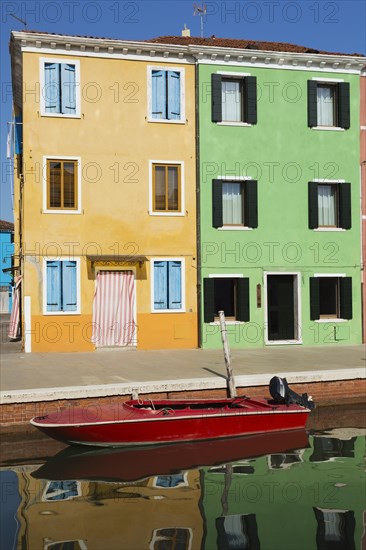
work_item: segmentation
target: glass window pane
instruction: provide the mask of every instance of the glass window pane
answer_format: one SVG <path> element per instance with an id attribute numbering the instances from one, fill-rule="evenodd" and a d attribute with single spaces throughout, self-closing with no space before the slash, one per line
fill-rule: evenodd
<path id="1" fill-rule="evenodd" d="M 64 208 L 76 208 L 75 199 L 75 166 L 74 162 L 65 162 L 63 166 L 64 170 L 63 171 L 64 181 L 63 179 L 64 187 L 64 205 L 63 203 Z"/>
<path id="2" fill-rule="evenodd" d="M 242 107 L 241 86 L 241 82 L 233 80 L 222 80 L 222 121 L 242 121 Z"/>
<path id="3" fill-rule="evenodd" d="M 336 277 L 321 277 L 319 280 L 319 309 L 321 317 L 338 317 L 338 306 L 339 302 L 338 297 L 339 279 Z"/>
<path id="4" fill-rule="evenodd" d="M 243 225 L 244 222 L 243 217 L 243 187 L 241 183 L 235 183 L 232 182 L 228 183 L 223 183 L 223 225 Z"/>
<path id="5" fill-rule="evenodd" d="M 236 279 L 232 278 L 216 278 L 214 282 L 214 289 L 215 311 L 216 316 L 220 310 L 224 311 L 226 318 L 233 317 L 235 318 L 235 295 Z"/>
<path id="6" fill-rule="evenodd" d="M 335 113 L 335 86 L 318 86 L 317 91 L 317 118 L 319 126 L 336 126 Z"/>
<path id="7" fill-rule="evenodd" d="M 338 189 L 336 185 L 318 185 L 318 214 L 319 226 L 333 227 L 337 226 L 337 189 Z"/>
<path id="8" fill-rule="evenodd" d="M 61 208 L 61 162 L 50 162 L 49 177 L 49 207 L 54 208 Z"/>
<path id="9" fill-rule="evenodd" d="M 166 210 L 166 193 L 165 172 L 165 166 L 155 166 L 155 210 Z"/>
<path id="10" fill-rule="evenodd" d="M 178 167 L 174 166 L 170 166 L 168 169 L 168 210 L 173 211 L 178 211 L 179 207 L 179 184 L 178 171 Z"/>

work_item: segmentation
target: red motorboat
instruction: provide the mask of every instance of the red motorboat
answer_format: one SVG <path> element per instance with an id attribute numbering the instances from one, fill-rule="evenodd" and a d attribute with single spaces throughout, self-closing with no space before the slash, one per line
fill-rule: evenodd
<path id="1" fill-rule="evenodd" d="M 48 415 L 32 418 L 31 424 L 53 438 L 69 444 L 100 446 L 136 446 L 164 444 L 235 437 L 252 434 L 304 428 L 313 403 L 307 399 L 307 395 L 299 396 L 289 390 L 286 382 L 284 397 L 281 393 L 284 380 L 274 377 L 278 380 L 270 385 L 273 400 L 242 397 L 225 399 L 181 400 L 165 400 L 135 399 L 116 405 L 98 407 L 72 408 L 55 412 Z"/>
<path id="2" fill-rule="evenodd" d="M 304 430 L 287 431 L 252 435 L 241 437 L 167 445 L 132 448 L 103 448 L 67 447 L 52 458 L 31 474 L 34 478 L 60 481 L 71 480 L 122 482 L 132 482 L 156 475 L 169 475 L 188 470 L 228 463 L 270 454 L 284 454 L 309 447 L 308 435 Z"/>

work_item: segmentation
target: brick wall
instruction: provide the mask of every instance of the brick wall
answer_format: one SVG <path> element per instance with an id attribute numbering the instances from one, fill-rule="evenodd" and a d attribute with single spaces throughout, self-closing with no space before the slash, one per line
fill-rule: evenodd
<path id="1" fill-rule="evenodd" d="M 15 425 L 26 425 L 32 417 L 45 415 L 60 409 L 70 409 L 81 406 L 93 411 L 93 407 L 99 407 L 105 405 L 116 405 L 129 399 L 129 395 L 71 400 L 62 400 L 47 402 L 4 404 L 0 405 L 0 422 L 2 434 L 14 430 Z M 366 401 L 366 381 L 362 379 L 314 383 L 308 384 L 291 384 L 291 389 L 301 394 L 306 392 L 311 395 L 318 406 L 347 404 Z M 227 396 L 226 390 L 202 390 L 204 391 L 176 392 L 140 395 L 141 398 L 151 398 L 152 400 L 162 398 L 222 398 Z M 250 397 L 261 396 L 269 396 L 267 388 L 259 387 L 237 388 L 238 395 L 245 395 Z"/>

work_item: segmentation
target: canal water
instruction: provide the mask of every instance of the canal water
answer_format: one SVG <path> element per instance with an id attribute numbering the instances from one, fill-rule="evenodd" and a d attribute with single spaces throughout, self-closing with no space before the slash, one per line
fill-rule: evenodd
<path id="1" fill-rule="evenodd" d="M 12 434 L 3 438 L 0 461 L 1 503 L 0 550 L 230 550 L 362 550 L 366 548 L 364 521 L 366 517 L 365 486 L 365 408 L 357 407 L 351 409 L 317 409 L 307 430 L 204 443 L 171 445 L 157 449 L 121 450 L 69 448 L 33 432 L 21 437 Z"/>

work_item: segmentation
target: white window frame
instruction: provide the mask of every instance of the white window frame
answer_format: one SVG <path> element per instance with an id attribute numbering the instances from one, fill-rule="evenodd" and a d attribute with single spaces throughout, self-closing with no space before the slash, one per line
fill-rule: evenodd
<path id="1" fill-rule="evenodd" d="M 80 315 L 81 311 L 81 294 L 80 257 L 65 256 L 55 257 L 48 256 L 43 258 L 43 266 L 42 270 L 43 278 L 43 315 L 48 316 L 59 316 Z M 75 311 L 48 311 L 47 308 L 47 261 L 76 261 L 76 289 L 77 303 Z"/>
<path id="2" fill-rule="evenodd" d="M 336 84 L 345 82 L 344 79 L 328 78 L 312 77 L 312 80 L 317 82 L 319 84 Z M 344 132 L 345 130 L 344 128 L 337 126 L 315 126 L 310 129 L 314 130 L 337 131 Z M 338 103 L 337 106 L 338 108 Z"/>
<path id="3" fill-rule="evenodd" d="M 185 93 L 185 68 L 181 67 L 170 66 L 164 65 L 147 65 L 147 106 L 148 110 L 147 115 L 147 121 L 156 123 L 179 124 L 186 124 Z M 152 71 L 172 71 L 180 73 L 180 104 L 181 108 L 180 119 L 173 120 L 171 119 L 158 119 L 152 117 Z"/>
<path id="4" fill-rule="evenodd" d="M 318 227 L 313 229 L 314 232 L 344 232 L 347 230 L 346 229 L 339 227 Z M 336 185 L 341 183 L 345 183 L 346 179 L 338 179 L 334 180 L 328 179 L 313 179 L 312 181 L 319 184 L 332 184 Z M 339 186 L 338 188 L 338 201 L 339 199 Z M 337 214 L 339 215 L 339 211 Z"/>
<path id="5" fill-rule="evenodd" d="M 265 329 L 264 334 L 265 345 L 273 346 L 280 345 L 296 345 L 303 344 L 302 335 L 302 324 L 301 289 L 301 272 L 274 271 L 264 271 L 264 325 Z M 296 287 L 297 301 L 296 299 L 294 321 L 297 326 L 297 330 L 298 338 L 293 340 L 269 340 L 268 329 L 269 325 L 268 320 L 268 301 L 267 280 L 268 276 L 277 276 L 280 275 L 289 275 L 296 276 L 297 284 L 295 283 Z"/>
<path id="6" fill-rule="evenodd" d="M 230 78 L 234 80 L 243 80 L 247 77 L 252 76 L 252 73 L 238 72 L 220 71 L 216 71 L 215 75 L 216 74 L 221 75 L 225 80 Z M 215 123 L 219 126 L 229 126 L 250 127 L 254 125 L 243 121 L 222 121 Z M 250 177 L 246 179 L 251 179 Z"/>
<path id="7" fill-rule="evenodd" d="M 82 176 L 81 157 L 77 156 L 49 155 L 45 155 L 43 158 L 42 174 L 43 192 L 43 214 L 54 214 L 58 215 L 69 214 L 82 214 L 82 192 L 81 194 L 82 187 L 81 180 Z M 47 160 L 57 160 L 66 161 L 68 160 L 77 162 L 77 185 L 78 205 L 78 209 L 51 209 L 47 208 L 47 195 L 48 191 L 47 172 Z"/>
<path id="8" fill-rule="evenodd" d="M 69 59 L 65 57 L 41 57 L 39 60 L 39 66 L 40 98 L 40 115 L 44 117 L 63 118 L 81 118 L 80 99 L 81 92 L 80 71 L 80 61 L 76 59 Z M 45 79 L 44 75 L 45 69 L 45 63 L 59 63 L 57 64 L 65 63 L 71 65 L 75 65 L 75 90 L 76 110 L 75 114 L 67 113 L 50 113 L 46 112 L 44 92 L 45 88 Z"/>
<path id="9" fill-rule="evenodd" d="M 186 278 L 185 258 L 181 257 L 152 257 L 150 260 L 151 269 L 150 278 L 151 300 L 151 313 L 157 314 L 161 313 L 180 314 L 186 312 L 186 286 L 185 282 Z M 172 261 L 181 262 L 181 291 L 182 305 L 181 309 L 155 309 L 154 304 L 154 263 L 161 261 L 170 262 Z"/>
<path id="10" fill-rule="evenodd" d="M 234 182 L 243 183 L 245 186 L 245 182 L 253 180 L 254 179 L 250 176 L 224 176 L 218 175 L 216 179 L 222 180 L 224 182 L 230 182 L 230 181 Z M 244 226 L 246 225 L 240 226 L 233 226 L 223 225 L 223 226 L 216 229 L 219 231 L 252 231 L 253 229 L 252 227 Z"/>
<path id="11" fill-rule="evenodd" d="M 244 277 L 243 273 L 233 274 L 224 274 L 220 273 L 222 274 L 210 274 L 209 273 L 208 278 L 226 278 L 235 279 L 244 278 Z M 226 325 L 244 325 L 246 321 L 230 320 L 225 320 Z M 220 321 L 210 321 L 212 322 L 206 324 L 220 326 Z"/>
<path id="12" fill-rule="evenodd" d="M 343 273 L 314 273 L 313 277 L 316 278 L 322 278 L 320 277 L 327 278 L 335 278 L 339 279 L 342 278 L 347 277 L 347 274 Z M 334 323 L 345 322 L 349 321 L 349 320 L 341 318 L 342 317 L 332 318 L 327 318 L 323 317 L 323 318 L 314 320 L 315 323 Z"/>
<path id="13" fill-rule="evenodd" d="M 184 161 L 180 160 L 149 160 L 149 215 L 154 216 L 162 216 L 177 217 L 185 216 L 185 182 Z M 180 211 L 166 211 L 158 212 L 153 210 L 153 164 L 174 165 L 180 165 L 180 174 L 181 178 L 180 185 L 180 197 L 181 199 L 180 204 Z"/>

